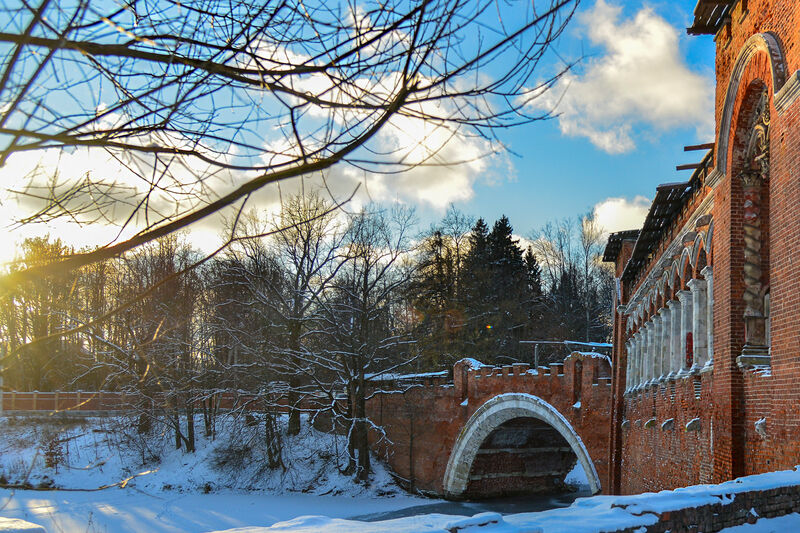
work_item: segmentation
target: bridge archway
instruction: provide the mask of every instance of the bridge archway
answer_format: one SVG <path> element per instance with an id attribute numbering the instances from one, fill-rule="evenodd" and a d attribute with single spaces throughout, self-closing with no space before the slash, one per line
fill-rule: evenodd
<path id="1" fill-rule="evenodd" d="M 545 423 L 557 431 L 566 442 L 577 457 L 587 477 L 592 493 L 598 493 L 601 489 L 600 479 L 585 446 L 571 425 L 552 405 L 533 395 L 521 393 L 508 393 L 499 395 L 485 402 L 468 420 L 458 437 L 449 458 L 444 478 L 443 486 L 446 497 L 458 498 L 464 494 L 470 481 L 470 473 L 478 451 L 489 436 L 502 425 L 515 419 L 533 418 Z"/>

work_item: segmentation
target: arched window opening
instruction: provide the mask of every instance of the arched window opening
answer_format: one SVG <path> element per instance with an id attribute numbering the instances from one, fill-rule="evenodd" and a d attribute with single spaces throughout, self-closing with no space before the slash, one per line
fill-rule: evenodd
<path id="1" fill-rule="evenodd" d="M 697 263 L 695 270 L 697 274 L 697 277 L 703 277 L 702 271 L 707 265 L 707 256 L 705 248 L 701 248 L 698 254 Z"/>
<path id="2" fill-rule="evenodd" d="M 770 102 L 769 91 L 763 82 L 757 80 L 749 88 L 736 133 L 738 150 L 733 153 L 736 164 L 733 174 L 741 185 L 743 214 L 743 239 L 744 311 L 743 315 L 745 343 L 738 361 L 740 366 L 769 364 L 769 344 L 766 331 L 765 292 L 763 288 L 769 284 L 769 268 L 765 263 L 767 251 L 764 231 L 768 229 L 768 186 L 770 170 Z"/>

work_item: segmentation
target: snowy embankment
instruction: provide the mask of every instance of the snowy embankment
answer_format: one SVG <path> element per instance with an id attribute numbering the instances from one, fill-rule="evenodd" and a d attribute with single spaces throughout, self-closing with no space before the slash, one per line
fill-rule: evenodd
<path id="1" fill-rule="evenodd" d="M 412 533 L 592 533 L 622 530 L 630 528 L 645 528 L 658 522 L 660 514 L 687 508 L 716 504 L 725 505 L 734 501 L 738 494 L 800 485 L 800 466 L 793 470 L 776 472 L 746 477 L 716 485 L 699 485 L 673 490 L 629 496 L 598 496 L 578 499 L 570 507 L 535 513 L 524 513 L 502 516 L 496 513 L 484 513 L 470 517 L 456 517 L 444 515 L 425 515 L 373 523 L 369 523 L 318 516 L 302 517 L 265 528 L 243 528 L 230 531 L 226 533 L 271 533 L 275 532 L 292 533 Z M 728 528 L 725 533 L 743 533 L 800 531 L 800 514 L 791 514 L 783 517 L 755 520 L 759 517 L 753 512 L 754 523 Z"/>
<path id="2" fill-rule="evenodd" d="M 717 485 L 695 486 L 677 490 L 622 497 L 599 496 L 579 499 L 569 507 L 542 512 L 513 514 L 481 513 L 471 517 L 440 514 L 427 514 L 376 522 L 345 519 L 433 503 L 429 500 L 408 496 L 394 485 L 385 469 L 377 462 L 370 486 L 356 485 L 350 476 L 341 473 L 343 439 L 311 430 L 305 423 L 302 435 L 284 439 L 286 469 L 268 469 L 264 464 L 263 427 L 220 418 L 216 439 L 198 437 L 198 452 L 189 455 L 171 447 L 170 434 L 155 430 L 150 435 L 140 436 L 133 421 L 122 419 L 83 420 L 0 418 L 0 483 L 44 488 L 44 491 L 0 489 L 0 533 L 9 519 L 22 519 L 43 526 L 47 531 L 116 532 L 204 532 L 218 530 L 246 532 L 451 533 L 583 533 L 643 527 L 656 523 L 662 513 L 711 504 L 728 505 L 741 493 L 800 485 L 800 472 L 793 470 L 753 476 Z M 800 515 L 793 514 L 727 529 L 725 533 L 751 533 L 800 531 Z M 758 519 L 753 511 L 750 520 Z"/>
<path id="3" fill-rule="evenodd" d="M 188 454 L 176 449 L 170 432 L 155 425 L 149 434 L 139 434 L 135 419 L 119 418 L 84 419 L 0 417 L 0 485 L 26 487 L 43 490 L 0 489 L 0 517 L 23 519 L 43 526 L 49 531 L 98 531 L 199 532 L 249 525 L 267 526 L 302 515 L 321 514 L 332 517 L 350 517 L 362 514 L 387 512 L 432 501 L 410 496 L 396 485 L 384 467 L 375 460 L 369 486 L 354 483 L 352 476 L 342 473 L 346 444 L 343 438 L 315 431 L 304 422 L 300 436 L 283 438 L 283 468 L 270 469 L 265 465 L 264 426 L 222 416 L 218 419 L 215 439 L 204 437 L 201 417 L 197 421 L 197 452 Z"/>
<path id="4" fill-rule="evenodd" d="M 271 469 L 267 466 L 263 424 L 219 416 L 214 437 L 204 436 L 201 416 L 196 421 L 197 440 L 195 453 L 175 449 L 171 431 L 154 423 L 151 431 L 145 435 L 138 432 L 136 419 L 119 417 L 97 418 L 42 418 L 10 417 L 0 418 L 0 484 L 35 488 L 92 489 L 118 484 L 153 493 L 217 492 L 223 490 L 266 492 L 273 494 L 297 494 L 363 496 L 405 495 L 379 461 L 373 461 L 373 474 L 369 486 L 355 484 L 351 476 L 340 472 L 345 462 L 346 442 L 343 437 L 316 431 L 304 422 L 300 435 L 282 438 L 284 467 Z"/>

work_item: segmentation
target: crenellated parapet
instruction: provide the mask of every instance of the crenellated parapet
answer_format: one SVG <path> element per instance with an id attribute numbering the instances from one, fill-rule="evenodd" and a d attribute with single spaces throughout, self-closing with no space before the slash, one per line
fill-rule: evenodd
<path id="1" fill-rule="evenodd" d="M 604 479 L 608 466 L 607 455 L 611 405 L 610 359 L 602 354 L 574 352 L 562 362 L 534 368 L 525 363 L 497 366 L 485 365 L 473 359 L 463 359 L 454 364 L 451 383 L 438 376 L 424 377 L 408 387 L 408 376 L 405 385 L 392 390 L 385 386 L 371 396 L 367 403 L 367 414 L 380 430 L 372 431 L 373 449 L 388 462 L 398 476 L 420 490 L 436 494 L 444 494 L 443 479 L 451 451 L 458 438 L 478 412 L 492 401 L 510 394 L 521 394 L 545 403 L 562 417 L 565 423 L 585 445 L 597 473 Z M 468 492 L 490 494 L 513 486 L 508 477 L 496 477 L 493 469 L 510 468 L 528 455 L 517 452 L 508 457 L 506 449 L 493 451 L 490 447 L 483 449 L 476 457 Z M 568 471 L 574 458 L 554 434 L 553 443 L 530 448 L 530 459 L 524 461 L 528 469 L 533 464 L 559 464 Z M 549 426 L 547 421 L 523 422 L 538 418 L 533 415 L 519 415 L 519 420 L 507 420 L 502 428 L 494 428 L 490 431 L 518 432 L 534 423 Z M 515 478 L 519 489 L 537 486 L 541 482 L 531 479 L 529 473 Z M 547 449 L 551 453 L 561 453 L 560 458 L 537 459 L 538 449 Z M 497 486 L 494 479 L 502 479 L 507 481 Z M 503 476 L 513 475 L 504 471 Z"/>

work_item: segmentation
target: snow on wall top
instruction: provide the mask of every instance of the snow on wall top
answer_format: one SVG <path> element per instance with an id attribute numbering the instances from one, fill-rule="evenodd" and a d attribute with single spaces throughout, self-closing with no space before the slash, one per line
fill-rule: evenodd
<path id="1" fill-rule="evenodd" d="M 463 358 L 456 362 L 456 366 L 460 363 L 465 363 L 470 369 L 475 370 L 485 367 L 489 367 L 491 365 L 487 365 L 473 358 Z"/>
<path id="2" fill-rule="evenodd" d="M 438 377 L 448 377 L 448 371 L 444 371 L 430 372 L 410 374 L 380 373 L 365 374 L 365 379 L 372 381 L 398 381 L 421 378 Z"/>
<path id="3" fill-rule="evenodd" d="M 607 361 L 610 366 L 611 364 L 611 359 L 608 355 L 602 354 L 595 352 L 585 352 L 580 351 L 576 352 L 572 352 L 574 353 L 578 353 L 586 357 L 590 357 L 599 359 L 603 359 Z"/>

